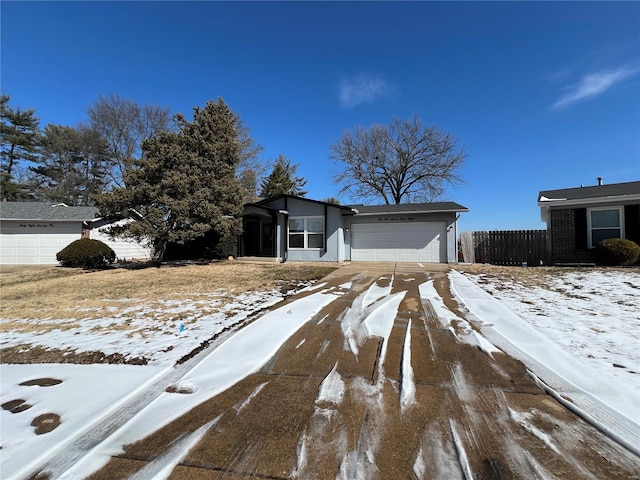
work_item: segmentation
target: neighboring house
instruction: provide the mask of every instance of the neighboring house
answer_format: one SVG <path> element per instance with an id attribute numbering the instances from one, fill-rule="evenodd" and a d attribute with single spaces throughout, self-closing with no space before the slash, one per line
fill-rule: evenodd
<path id="1" fill-rule="evenodd" d="M 538 198 L 538 205 L 541 210 L 541 220 L 547 224 L 547 250 L 552 263 L 590 263 L 594 261 L 593 249 L 600 241 L 610 238 L 625 238 L 640 244 L 640 181 L 604 185 L 599 177 L 599 185 L 546 191 L 540 191 Z"/>
<path id="2" fill-rule="evenodd" d="M 86 223 L 90 229 L 89 238 L 101 241 L 109 246 L 116 254 L 118 261 L 131 260 L 147 260 L 151 258 L 152 249 L 150 247 L 133 240 L 121 238 L 113 238 L 109 235 L 108 231 L 111 226 L 118 226 L 132 222 L 136 220 L 135 218 L 129 218 L 117 220 L 113 220 L 101 218 Z"/>
<path id="3" fill-rule="evenodd" d="M 277 197 L 245 205 L 243 215 L 243 233 L 239 240 L 238 253 L 240 257 L 265 257 L 280 261 L 371 261 L 457 263 L 457 220 L 460 212 L 468 212 L 467 208 L 453 202 L 368 206 L 358 205 L 344 206 L 287 195 Z"/>
<path id="4" fill-rule="evenodd" d="M 98 228 L 92 231 L 92 227 L 105 227 L 105 222 L 95 223 L 100 212 L 94 207 L 74 207 L 59 203 L 55 204 L 36 202 L 0 202 L 0 264 L 57 264 L 56 254 L 70 243 L 83 237 L 99 239 L 110 245 L 119 259 L 144 258 L 149 257 L 149 250 L 134 244 L 133 249 L 136 253 L 136 257 L 132 257 L 132 243 L 123 241 L 112 241 L 103 237 Z"/>

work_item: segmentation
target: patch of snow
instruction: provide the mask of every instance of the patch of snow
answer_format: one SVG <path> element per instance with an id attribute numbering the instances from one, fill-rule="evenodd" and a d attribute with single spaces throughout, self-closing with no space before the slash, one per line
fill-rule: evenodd
<path id="1" fill-rule="evenodd" d="M 414 472 L 419 479 L 428 478 L 432 478 L 452 480 L 463 480 L 461 468 L 455 453 L 455 448 L 451 441 L 447 439 L 452 437 L 445 434 L 434 424 L 428 427 L 424 432 L 423 439 L 414 463 L 413 468 Z"/>
<path id="2" fill-rule="evenodd" d="M 367 307 L 371 305 L 379 300 L 384 298 L 390 295 L 392 288 L 394 276 L 386 277 L 383 276 L 378 279 L 378 281 L 371 285 L 366 292 L 365 297 L 363 301 L 363 306 Z M 384 286 L 380 286 L 379 283 L 387 283 L 388 281 L 388 285 Z"/>
<path id="3" fill-rule="evenodd" d="M 365 318 L 363 323 L 366 328 L 367 336 L 381 337 L 383 342 L 379 358 L 379 368 L 381 369 L 384 364 L 389 339 L 397 314 L 399 306 L 407 292 L 403 291 L 385 297 L 370 306 L 365 313 Z"/>
<path id="4" fill-rule="evenodd" d="M 450 428 L 455 448 L 460 466 L 465 479 L 466 480 L 473 480 L 473 476 L 468 460 L 465 448 L 460 439 L 457 431 L 455 421 L 452 419 L 449 420 Z"/>
<path id="5" fill-rule="evenodd" d="M 422 300 L 428 300 L 431 304 L 441 325 L 447 329 L 454 337 L 464 342 L 475 346 L 484 353 L 493 358 L 492 354 L 501 351 L 497 348 L 488 340 L 476 331 L 465 319 L 461 318 L 449 309 L 442 298 L 437 292 L 433 284 L 432 280 L 418 286 Z M 455 323 L 456 328 L 452 327 Z"/>
<path id="6" fill-rule="evenodd" d="M 518 412 L 508 407 L 509 414 L 512 419 L 530 433 L 544 443 L 546 447 L 559 454 L 561 454 L 550 437 L 545 433 L 536 428 L 531 422 L 531 414 L 526 412 Z"/>
<path id="7" fill-rule="evenodd" d="M 147 366 L 111 365 L 38 364 L 28 365 L 1 364 L 0 369 L 0 404 L 17 399 L 22 399 L 33 407 L 18 413 L 12 413 L 4 409 L 0 410 L 0 436 L 2 444 L 0 470 L 4 479 L 23 478 L 29 474 L 34 465 L 40 465 L 93 427 L 99 420 L 117 412 L 121 405 L 166 372 L 165 368 Z M 54 413 L 60 415 L 62 424 L 54 430 L 44 435 L 36 435 L 31 424 L 33 419 L 44 413 Z M 52 378 L 62 380 L 60 384 L 49 387 L 20 386 L 19 383 L 40 378 Z"/>
<path id="8" fill-rule="evenodd" d="M 401 391 L 400 400 L 401 410 L 404 414 L 405 410 L 416 402 L 416 386 L 415 388 L 413 369 L 411 363 L 411 320 L 409 320 L 406 330 L 403 348 L 402 359 L 402 367 L 401 365 L 402 375 Z"/>
<path id="9" fill-rule="evenodd" d="M 331 371 L 325 378 L 319 387 L 319 391 L 317 396 L 316 403 L 321 403 L 326 402 L 338 405 L 342 402 L 345 392 L 345 384 L 341 376 L 337 371 L 337 361 L 336 363 Z"/>

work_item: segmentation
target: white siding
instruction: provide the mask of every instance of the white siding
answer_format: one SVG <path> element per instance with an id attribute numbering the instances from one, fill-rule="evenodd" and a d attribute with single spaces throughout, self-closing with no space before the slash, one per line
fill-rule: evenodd
<path id="1" fill-rule="evenodd" d="M 111 225 L 107 225 L 90 231 L 90 238 L 101 241 L 108 245 L 115 253 L 118 260 L 142 260 L 149 259 L 151 255 L 151 249 L 144 246 L 137 242 L 118 238 L 112 239 L 106 232 Z M 130 220 L 123 220 L 113 225 L 115 225 L 132 221 Z"/>
<path id="2" fill-rule="evenodd" d="M 446 222 L 391 222 L 387 223 L 373 223 L 351 224 L 351 259 L 355 261 L 424 262 L 435 263 L 447 262 L 446 241 Z"/>

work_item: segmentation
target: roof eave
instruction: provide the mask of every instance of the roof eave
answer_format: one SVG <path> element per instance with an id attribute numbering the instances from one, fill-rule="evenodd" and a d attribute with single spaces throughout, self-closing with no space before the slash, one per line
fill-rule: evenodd
<path id="1" fill-rule="evenodd" d="M 415 214 L 447 213 L 460 213 L 469 212 L 469 208 L 457 208 L 455 209 L 445 209 L 423 210 L 396 211 L 389 211 L 367 212 L 360 212 L 356 214 L 359 216 L 368 216 L 398 214 L 404 215 Z"/>
<path id="2" fill-rule="evenodd" d="M 19 221 L 42 222 L 86 222 L 91 221 L 96 219 L 95 217 L 77 218 L 19 218 L 5 217 L 1 217 L 0 220 L 7 221 L 11 220 L 12 221 Z"/>
<path id="3" fill-rule="evenodd" d="M 624 203 L 636 201 L 640 201 L 640 194 L 632 194 L 628 195 L 621 195 L 601 197 L 593 197 L 577 199 L 560 199 L 538 200 L 538 206 L 542 208 L 560 206 L 571 206 L 610 203 Z"/>

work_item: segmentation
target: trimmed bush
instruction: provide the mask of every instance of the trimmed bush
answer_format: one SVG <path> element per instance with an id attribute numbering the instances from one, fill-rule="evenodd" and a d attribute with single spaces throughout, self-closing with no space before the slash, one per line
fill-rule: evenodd
<path id="1" fill-rule="evenodd" d="M 98 240 L 83 238 L 73 242 L 57 253 L 56 258 L 63 266 L 70 267 L 74 267 L 87 269 L 102 268 L 114 262 L 116 257 L 115 252 L 106 244 Z"/>
<path id="2" fill-rule="evenodd" d="M 595 250 L 596 257 L 601 263 L 614 266 L 619 265 L 629 265 L 635 263 L 640 255 L 640 247 L 635 242 L 625 239 L 614 238 L 610 239 L 605 239 L 598 244 Z"/>

